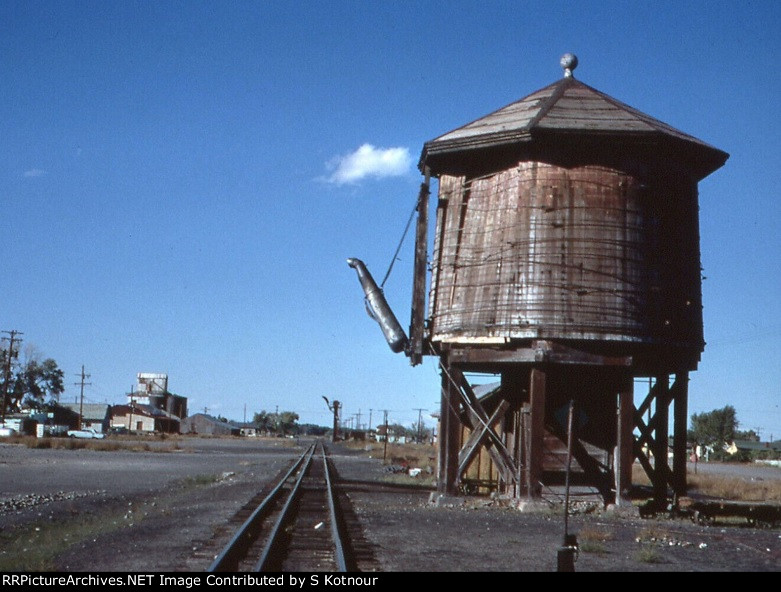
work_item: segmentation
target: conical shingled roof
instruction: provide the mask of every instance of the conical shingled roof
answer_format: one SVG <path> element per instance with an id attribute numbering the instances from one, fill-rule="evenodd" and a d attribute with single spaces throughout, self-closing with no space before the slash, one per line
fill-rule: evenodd
<path id="1" fill-rule="evenodd" d="M 569 75 L 556 82 L 500 109 L 427 142 L 424 146 L 420 162 L 421 168 L 430 164 L 441 165 L 457 154 L 463 160 L 464 152 L 497 149 L 532 143 L 539 139 L 554 140 L 565 135 L 570 142 L 576 138 L 631 145 L 655 146 L 660 149 L 674 146 L 676 154 L 685 154 L 690 167 L 700 179 L 723 165 L 729 154 L 633 108 L 583 83 Z"/>

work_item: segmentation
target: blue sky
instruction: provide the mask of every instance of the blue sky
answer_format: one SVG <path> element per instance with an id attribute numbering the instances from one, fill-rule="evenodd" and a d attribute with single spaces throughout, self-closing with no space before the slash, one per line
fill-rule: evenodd
<path id="1" fill-rule="evenodd" d="M 363 309 L 363 296 L 346 257 L 361 257 L 379 280 L 387 270 L 415 200 L 421 177 L 415 168 L 423 143 L 558 80 L 560 55 L 577 53 L 579 80 L 732 154 L 726 165 L 699 184 L 706 347 L 699 370 L 690 376 L 690 414 L 734 404 L 743 428 L 760 428 L 764 437 L 781 438 L 781 302 L 778 180 L 781 4 L 774 1 L 630 2 L 14 2 L 0 3 L 0 219 L 2 223 L 0 330 L 22 330 L 25 344 L 56 360 L 67 376 L 66 400 L 73 400 L 82 363 L 92 378 L 85 392 L 88 401 L 120 403 L 140 372 L 166 372 L 171 390 L 190 399 L 190 408 L 240 420 L 258 410 L 294 409 L 304 422 L 328 424 L 329 413 L 321 396 L 342 401 L 346 418 L 361 412 L 361 423 L 387 409 L 392 421 L 408 425 L 417 420 L 417 408 L 438 409 L 439 379 L 434 358 L 413 369 L 403 355 L 394 355 Z M 413 242 L 409 236 L 384 290 L 404 327 L 408 326 Z"/>

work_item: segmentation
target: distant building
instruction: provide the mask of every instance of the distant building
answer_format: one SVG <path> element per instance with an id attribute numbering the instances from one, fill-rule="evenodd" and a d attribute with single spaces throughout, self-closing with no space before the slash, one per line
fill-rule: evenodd
<path id="1" fill-rule="evenodd" d="M 107 404 L 94 404 L 64 403 L 59 406 L 68 409 L 78 416 L 81 411 L 82 416 L 81 425 L 82 429 L 93 428 L 96 432 L 103 433 L 107 432 L 111 422 L 111 407 Z M 78 420 L 76 424 L 69 427 L 73 428 L 77 428 Z"/>
<path id="2" fill-rule="evenodd" d="M 388 425 L 379 425 L 377 428 L 375 433 L 373 434 L 377 442 L 383 442 L 387 440 L 390 443 L 397 443 L 402 444 L 406 443 L 406 436 L 396 434 L 393 428 Z"/>
<path id="3" fill-rule="evenodd" d="M 242 423 L 237 423 L 236 425 L 240 430 L 240 435 L 244 436 L 255 437 L 260 435 L 258 427 L 255 423 L 244 422 Z"/>
<path id="4" fill-rule="evenodd" d="M 5 416 L 4 422 L 0 426 L 0 427 L 9 428 L 19 434 L 32 435 L 36 433 L 36 427 L 37 423 L 35 419 L 28 414 L 24 413 L 10 413 Z"/>
<path id="5" fill-rule="evenodd" d="M 182 420 L 187 417 L 187 398 L 168 392 L 168 375 L 160 373 L 138 373 L 136 390 L 128 395 L 128 405 L 135 404 L 149 406 L 166 412 Z"/>
<path id="6" fill-rule="evenodd" d="M 725 447 L 725 451 L 731 455 L 738 453 L 739 451 L 750 452 L 762 452 L 764 451 L 776 453 L 781 453 L 781 440 L 770 442 L 761 442 L 753 440 L 736 440 Z"/>
<path id="7" fill-rule="evenodd" d="M 112 408 L 111 427 L 116 428 L 123 427 L 129 431 L 139 433 L 179 433 L 181 420 L 176 416 L 162 409 L 149 405 L 133 403 L 129 405 L 117 405 Z"/>
<path id="8" fill-rule="evenodd" d="M 136 392 L 139 397 L 147 396 L 149 397 L 163 394 L 168 392 L 168 375 L 159 373 L 137 373 L 137 385 Z M 148 404 L 147 400 L 144 404 Z"/>
<path id="9" fill-rule="evenodd" d="M 222 435 L 237 436 L 242 435 L 242 428 L 233 422 L 225 421 L 203 413 L 197 413 L 183 420 L 181 424 L 181 433 L 186 434 L 211 435 Z"/>

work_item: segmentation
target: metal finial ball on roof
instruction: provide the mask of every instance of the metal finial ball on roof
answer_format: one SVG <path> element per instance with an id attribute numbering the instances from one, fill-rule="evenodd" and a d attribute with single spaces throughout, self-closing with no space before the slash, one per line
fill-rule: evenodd
<path id="1" fill-rule="evenodd" d="M 577 56 L 571 53 L 566 53 L 561 57 L 560 62 L 561 67 L 564 69 L 564 73 L 565 77 L 572 77 L 572 71 L 577 67 L 578 63 Z"/>

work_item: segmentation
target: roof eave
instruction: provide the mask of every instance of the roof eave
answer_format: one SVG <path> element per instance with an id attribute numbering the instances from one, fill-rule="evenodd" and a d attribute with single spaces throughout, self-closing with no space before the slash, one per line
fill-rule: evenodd
<path id="1" fill-rule="evenodd" d="M 447 172 L 451 163 L 463 163 L 465 156 L 478 161 L 481 154 L 487 154 L 492 151 L 517 152 L 522 159 L 522 153 L 537 152 L 537 148 L 550 149 L 558 143 L 563 147 L 562 152 L 591 152 L 593 156 L 598 156 L 593 150 L 594 145 L 610 146 L 613 141 L 620 145 L 622 154 L 634 149 L 643 151 L 654 150 L 661 159 L 672 154 L 677 164 L 688 170 L 693 177 L 700 180 L 723 166 L 729 157 L 728 153 L 699 141 L 690 141 L 672 136 L 656 130 L 641 132 L 624 132 L 589 130 L 552 130 L 537 128 L 532 130 L 517 130 L 445 141 L 434 140 L 425 143 L 418 164 L 419 170 L 424 171 L 427 166 L 434 176 Z"/>

